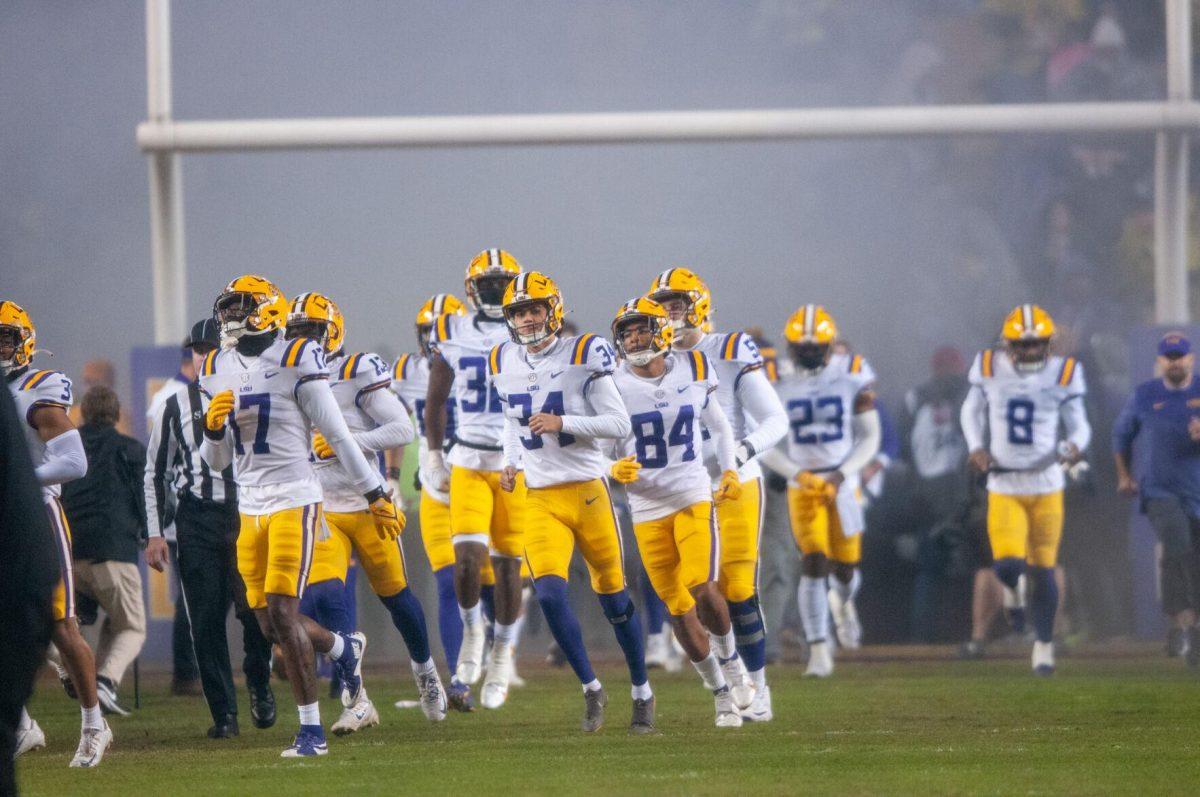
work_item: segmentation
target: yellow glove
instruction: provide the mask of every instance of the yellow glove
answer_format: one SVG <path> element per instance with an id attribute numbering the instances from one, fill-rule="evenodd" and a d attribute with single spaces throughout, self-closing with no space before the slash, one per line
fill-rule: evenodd
<path id="1" fill-rule="evenodd" d="M 312 448 L 314 453 L 319 460 L 328 460 L 336 457 L 336 454 L 332 448 L 319 431 L 314 431 L 312 443 Z"/>
<path id="2" fill-rule="evenodd" d="M 796 476 L 801 490 L 811 494 L 814 500 L 821 503 L 830 504 L 835 500 L 837 492 L 836 487 L 819 476 L 805 470 Z"/>
<path id="3" fill-rule="evenodd" d="M 741 480 L 736 470 L 726 470 L 722 474 L 718 487 L 715 494 L 715 499 L 717 503 L 721 503 L 732 500 L 737 500 L 742 494 Z"/>
<path id="4" fill-rule="evenodd" d="M 228 417 L 234 408 L 235 403 L 234 394 L 230 388 L 215 395 L 210 402 L 205 417 L 205 423 L 208 430 L 214 432 L 222 430 L 226 424 Z"/>
<path id="5" fill-rule="evenodd" d="M 631 455 L 615 462 L 614 462 L 610 469 L 610 473 L 613 479 L 622 484 L 627 484 L 637 480 L 641 468 L 641 464 L 637 462 L 635 455 Z"/>
<path id="6" fill-rule="evenodd" d="M 384 495 L 377 498 L 371 503 L 369 508 L 378 534 L 381 540 L 387 541 L 398 539 L 406 524 L 405 514 L 398 512 L 389 495 Z"/>

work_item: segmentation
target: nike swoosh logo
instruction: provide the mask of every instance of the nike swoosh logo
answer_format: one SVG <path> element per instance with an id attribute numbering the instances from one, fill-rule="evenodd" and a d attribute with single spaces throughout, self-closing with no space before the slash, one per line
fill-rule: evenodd
<path id="1" fill-rule="evenodd" d="M 550 374 L 551 379 L 557 378 L 559 376 L 563 373 L 564 373 L 565 368 L 564 370 L 560 370 L 556 372 L 551 373 L 551 376 Z"/>
<path id="2" fill-rule="evenodd" d="M 597 500 L 599 496 L 595 496 L 589 499 L 585 499 L 585 505 L 591 505 L 593 502 Z"/>
<path id="3" fill-rule="evenodd" d="M 677 388 L 677 393 L 681 394 L 683 393 L 691 387 L 691 385 L 690 384 L 682 387 Z"/>
<path id="4" fill-rule="evenodd" d="M 270 373 L 266 373 L 264 376 L 265 379 L 269 379 L 275 377 L 273 376 L 277 376 L 280 372 L 272 372 Z"/>

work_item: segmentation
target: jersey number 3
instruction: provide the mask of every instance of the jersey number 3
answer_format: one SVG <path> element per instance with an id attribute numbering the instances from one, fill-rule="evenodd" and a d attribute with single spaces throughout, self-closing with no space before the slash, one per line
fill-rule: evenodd
<path id="1" fill-rule="evenodd" d="M 509 403 L 520 411 L 519 422 L 522 427 L 528 427 L 530 418 L 533 413 L 532 407 L 533 399 L 530 393 L 509 394 Z M 547 394 L 544 402 L 539 412 L 561 416 L 565 414 L 564 398 L 562 391 L 552 391 Z M 544 442 L 541 435 L 527 437 L 521 434 L 520 439 L 525 449 L 532 450 L 542 448 Z M 557 435 L 559 447 L 565 447 L 574 443 L 576 438 L 569 433 L 559 432 Z"/>

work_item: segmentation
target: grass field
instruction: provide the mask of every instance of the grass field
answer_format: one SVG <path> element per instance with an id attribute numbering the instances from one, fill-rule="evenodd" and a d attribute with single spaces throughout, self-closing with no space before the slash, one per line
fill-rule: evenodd
<path id="1" fill-rule="evenodd" d="M 448 793 L 848 793 L 1195 794 L 1200 788 L 1200 677 L 1173 661 L 1148 652 L 1134 657 L 1063 659 L 1053 680 L 1033 679 L 1024 660 L 959 662 L 934 658 L 843 662 L 832 681 L 804 681 L 796 664 L 772 670 L 775 722 L 720 732 L 712 726 L 712 705 L 693 672 L 654 676 L 660 734 L 648 737 L 628 737 L 629 693 L 620 668 L 611 662 L 599 670 L 611 697 L 605 729 L 591 737 L 577 731 L 582 702 L 577 683 L 567 671 L 523 668 L 530 685 L 512 693 L 504 710 L 452 716 L 433 727 L 415 710 L 394 710 L 392 701 L 414 695 L 411 681 L 377 669 L 368 674 L 369 688 L 384 724 L 347 739 L 331 739 L 327 758 L 288 762 L 277 757 L 297 725 L 287 684 L 277 684 L 280 723 L 268 732 L 252 729 L 244 702 L 242 737 L 220 743 L 202 738 L 209 721 L 201 699 L 167 697 L 164 678 L 145 678 L 142 707 L 131 717 L 112 720 L 116 741 L 98 771 L 69 770 L 66 765 L 77 743 L 79 713 L 52 681 L 43 681 L 30 708 L 48 734 L 49 747 L 21 758 L 19 776 L 24 793 L 35 795 L 226 794 L 249 795 Z M 337 717 L 335 701 L 321 702 L 326 727 Z"/>

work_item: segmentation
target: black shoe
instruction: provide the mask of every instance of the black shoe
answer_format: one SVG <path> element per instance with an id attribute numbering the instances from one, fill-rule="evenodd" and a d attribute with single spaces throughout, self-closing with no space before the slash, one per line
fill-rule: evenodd
<path id="1" fill-rule="evenodd" d="M 276 706 L 273 692 L 268 684 L 258 689 L 251 687 L 250 691 L 251 697 L 251 709 L 252 721 L 256 728 L 263 729 L 271 728 L 276 723 Z"/>
<path id="2" fill-rule="evenodd" d="M 227 715 L 220 721 L 216 722 L 213 726 L 208 729 L 207 734 L 208 738 L 213 739 L 225 739 L 239 736 L 239 730 L 236 715 Z"/>
<path id="3" fill-rule="evenodd" d="M 96 682 L 98 702 L 104 714 L 123 716 L 127 716 L 131 713 L 119 704 L 117 697 L 115 684 L 109 679 L 103 676 L 97 676 Z"/>

